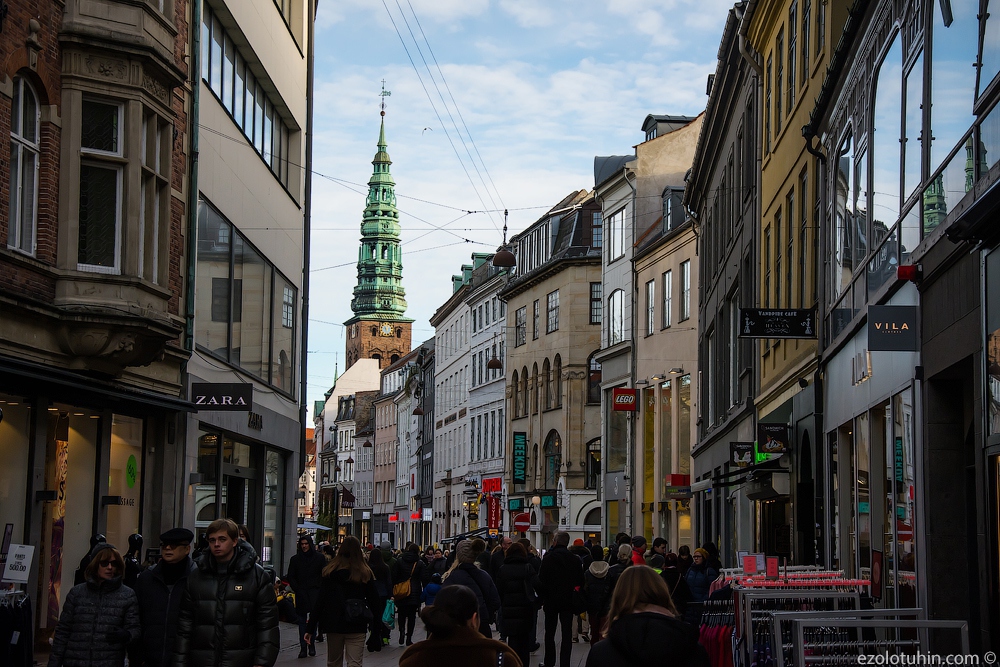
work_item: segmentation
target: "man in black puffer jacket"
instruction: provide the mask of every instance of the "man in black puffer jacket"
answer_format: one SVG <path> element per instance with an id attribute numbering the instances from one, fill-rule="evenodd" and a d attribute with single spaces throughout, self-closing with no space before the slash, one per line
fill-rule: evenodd
<path id="1" fill-rule="evenodd" d="M 141 640 L 135 650 L 138 657 L 138 664 L 147 667 L 167 667 L 173 652 L 177 629 L 177 620 L 188 576 L 195 567 L 189 555 L 194 536 L 192 532 L 184 528 L 173 528 L 160 535 L 161 560 L 154 566 L 139 574 L 134 590 L 138 599 L 140 620 L 142 627 Z"/>
<path id="2" fill-rule="evenodd" d="M 206 529 L 210 548 L 196 560 L 196 569 L 189 575 L 186 589 L 181 605 L 173 663 L 173 667 L 273 667 L 279 650 L 279 637 L 277 605 L 271 578 L 256 562 L 256 553 L 248 543 L 239 540 L 238 525 L 228 519 L 217 519 Z"/>

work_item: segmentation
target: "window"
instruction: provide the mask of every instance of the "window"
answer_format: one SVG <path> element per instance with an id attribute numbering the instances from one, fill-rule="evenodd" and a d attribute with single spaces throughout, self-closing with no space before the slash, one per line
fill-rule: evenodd
<path id="1" fill-rule="evenodd" d="M 539 379 L 538 364 L 534 363 L 532 369 L 530 388 L 531 404 L 531 414 L 537 414 L 539 410 L 539 397 L 541 386 Z"/>
<path id="2" fill-rule="evenodd" d="M 729 299 L 729 339 L 728 343 L 729 387 L 729 406 L 736 405 L 740 399 L 739 374 L 739 346 L 738 329 L 739 325 L 738 288 Z"/>
<path id="3" fill-rule="evenodd" d="M 797 29 L 798 25 L 797 8 L 797 2 L 792 2 L 789 10 L 788 23 L 788 37 L 787 70 L 788 89 L 786 98 L 787 112 L 790 113 L 794 105 L 796 82 Z"/>
<path id="4" fill-rule="evenodd" d="M 588 377 L 587 400 L 587 404 L 600 404 L 601 400 L 601 393 L 602 371 L 601 365 L 596 359 L 597 352 L 596 351 L 588 358 Z"/>
<path id="5" fill-rule="evenodd" d="M 799 181 L 800 235 L 799 246 L 801 270 L 799 274 L 800 278 L 799 295 L 799 308 L 805 308 L 807 303 L 807 286 L 808 276 L 814 269 L 810 262 L 808 239 L 808 230 L 809 226 L 807 198 L 808 186 L 808 171 L 804 168 L 800 175 Z"/>
<path id="6" fill-rule="evenodd" d="M 651 280 L 645 283 L 646 309 L 646 335 L 653 335 L 655 328 L 655 281 Z"/>
<path id="7" fill-rule="evenodd" d="M 775 214 L 773 229 L 774 231 L 774 254 L 775 258 L 774 275 L 774 283 L 775 295 L 774 304 L 775 308 L 782 308 L 782 252 L 783 250 L 781 238 L 782 230 L 782 222 L 781 209 L 779 208 Z"/>
<path id="8" fill-rule="evenodd" d="M 592 216 L 592 231 L 591 248 L 601 248 L 603 239 L 603 221 L 601 212 L 594 212 Z"/>
<path id="9" fill-rule="evenodd" d="M 542 384 L 542 394 L 541 398 L 543 410 L 548 410 L 554 406 L 551 388 L 551 369 L 549 360 L 546 358 L 543 363 L 541 380 Z"/>
<path id="10" fill-rule="evenodd" d="M 774 91 L 775 99 L 775 111 L 774 115 L 775 139 L 780 132 L 782 125 L 782 101 L 783 87 L 784 65 L 784 27 L 778 33 L 775 50 L 775 87 Z"/>
<path id="11" fill-rule="evenodd" d="M 560 476 L 561 461 L 561 438 L 557 432 L 552 431 L 546 439 L 544 447 L 544 474 L 545 488 L 550 489 L 555 489 Z"/>
<path id="12" fill-rule="evenodd" d="M 683 191 L 667 188 L 663 193 L 663 230 L 672 230 L 683 224 L 685 217 L 682 205 L 682 201 Z"/>
<path id="13" fill-rule="evenodd" d="M 547 308 L 546 312 L 547 316 L 546 329 L 546 334 L 551 333 L 559 329 L 559 291 L 556 290 L 547 294 Z"/>
<path id="14" fill-rule="evenodd" d="M 511 386 L 512 390 L 511 405 L 513 412 L 515 418 L 521 414 L 521 405 L 522 395 L 520 391 L 519 376 L 517 371 L 515 371 L 512 377 Z"/>
<path id="15" fill-rule="evenodd" d="M 617 259 L 625 254 L 625 219 L 627 207 L 619 210 L 608 218 L 608 264 Z"/>
<path id="16" fill-rule="evenodd" d="M 671 326 L 672 322 L 672 271 L 668 270 L 662 274 L 662 290 L 663 294 L 662 298 L 663 302 L 662 304 L 661 323 L 662 328 L 667 328 Z"/>
<path id="17" fill-rule="evenodd" d="M 887 229 L 895 223 L 900 211 L 901 173 L 900 169 L 902 129 L 901 107 L 902 87 L 902 52 L 901 39 L 897 35 L 880 66 L 876 78 L 877 83 L 875 92 L 871 149 L 873 164 L 873 213 L 877 224 L 884 225 Z M 856 184 L 867 192 L 867 182 Z M 860 227 L 868 227 L 862 222 Z M 852 268 L 859 267 L 855 263 Z"/>
<path id="18" fill-rule="evenodd" d="M 161 227 L 169 218 L 170 197 L 169 193 L 171 164 L 170 155 L 173 126 L 154 112 L 146 112 L 143 117 L 142 136 L 141 198 L 138 249 L 138 275 L 156 284 L 165 284 L 167 280 L 165 263 L 161 262 L 161 257 L 169 254 L 169 248 L 160 246 L 169 241 L 167 235 L 161 233 Z"/>
<path id="19" fill-rule="evenodd" d="M 590 285 L 590 324 L 602 324 L 603 299 L 602 294 L 602 283 L 593 281 Z"/>
<path id="20" fill-rule="evenodd" d="M 104 273 L 120 273 L 122 190 L 122 167 L 117 163 L 101 160 L 106 156 L 122 157 L 122 105 L 84 99 L 81 111 L 81 149 L 78 269 Z"/>
<path id="21" fill-rule="evenodd" d="M 688 319 L 691 315 L 691 271 L 690 260 L 686 260 L 680 265 L 681 275 L 681 321 Z"/>
<path id="22" fill-rule="evenodd" d="M 769 225 L 765 230 L 764 235 L 763 249 L 764 255 L 764 265 L 765 271 L 764 275 L 763 294 L 764 307 L 769 308 L 771 304 L 770 296 L 771 278 L 771 229 Z"/>
<path id="23" fill-rule="evenodd" d="M 521 307 L 515 311 L 515 348 L 525 344 L 526 340 L 526 307 Z"/>
<path id="24" fill-rule="evenodd" d="M 817 3 L 817 19 L 816 52 L 817 56 L 821 53 L 825 44 L 826 18 L 826 7 L 828 3 L 821 1 Z"/>
<path id="25" fill-rule="evenodd" d="M 804 85 L 809 76 L 809 60 L 810 54 L 809 45 L 809 41 L 811 25 L 811 0 L 804 0 L 801 22 L 801 80 L 800 85 Z"/>
<path id="26" fill-rule="evenodd" d="M 981 65 L 979 84 L 979 95 L 985 91 L 1000 71 L 1000 12 L 997 13 L 996 0 L 988 5 L 989 11 L 986 15 L 983 29 Z M 960 9 L 955 13 L 960 14 L 965 13 Z M 933 46 L 937 52 L 937 43 Z M 935 16 L 935 25 L 938 20 Z M 975 11 L 974 6 L 970 10 Z"/>
<path id="27" fill-rule="evenodd" d="M 766 68 L 765 98 L 764 109 L 765 116 L 764 121 L 764 147 L 765 153 L 769 153 L 771 149 L 771 127 L 772 105 L 772 58 L 769 54 L 767 61 Z M 753 162 L 749 159 L 748 162 Z"/>
<path id="28" fill-rule="evenodd" d="M 539 335 L 539 316 L 540 318 L 539 300 L 533 300 L 533 320 L 532 339 L 537 339 Z"/>
<path id="29" fill-rule="evenodd" d="M 967 130 L 976 120 L 972 105 L 968 99 L 968 91 L 975 90 L 976 69 L 967 65 L 976 61 L 979 35 L 978 7 L 973 3 L 951 2 L 952 22 L 945 27 L 939 5 L 932 8 L 933 19 L 931 41 L 931 71 L 928 79 L 931 99 L 930 115 L 930 172 L 936 171 Z M 983 45 L 983 68 L 979 84 L 979 92 L 984 91 L 996 73 L 1000 46 L 1000 8 L 995 0 L 990 5 L 987 15 Z M 909 117 L 907 123 L 907 137 L 919 135 L 919 130 L 911 132 Z M 909 77 L 907 83 L 907 105 L 909 111 L 911 95 Z"/>
<path id="30" fill-rule="evenodd" d="M 600 481 L 601 468 L 600 464 L 601 456 L 601 442 L 599 437 L 588 443 L 587 448 L 586 479 L 585 484 L 587 489 L 596 489 Z"/>
<path id="31" fill-rule="evenodd" d="M 623 290 L 614 290 L 609 298 L 608 304 L 608 347 L 612 346 L 624 340 L 624 295 Z"/>
<path id="32" fill-rule="evenodd" d="M 38 100 L 31 86 L 23 77 L 15 76 L 13 80 L 13 99 L 11 107 L 10 169 L 8 247 L 30 254 L 35 252 L 36 234 L 37 197 L 40 139 L 40 109 Z"/>
<path id="33" fill-rule="evenodd" d="M 199 347 L 216 357 L 233 365 L 294 396 L 297 289 L 225 219 L 203 199 L 199 202 L 197 272 L 197 293 L 211 296 L 196 301 L 196 341 Z M 222 225 L 229 228 L 226 234 L 220 234 L 218 230 Z"/>
<path id="34" fill-rule="evenodd" d="M 556 354 L 553 367 L 553 389 L 554 407 L 562 407 L 562 386 L 561 382 L 562 374 L 562 366 L 561 355 Z"/>
<path id="35" fill-rule="evenodd" d="M 289 139 L 291 132 L 288 127 L 281 119 L 277 107 L 251 72 L 249 65 L 244 59 L 218 19 L 206 4 L 203 9 L 203 39 L 202 77 L 253 147 L 276 177 L 285 187 L 289 188 Z M 277 0 L 288 4 L 292 0 Z"/>
<path id="36" fill-rule="evenodd" d="M 792 287 L 793 289 L 794 242 L 795 236 L 793 231 L 794 225 L 794 190 L 790 190 L 786 198 L 785 216 L 786 224 L 786 242 L 787 246 L 786 261 L 786 284 L 785 289 L 787 308 L 793 308 L 793 298 Z M 806 268 L 800 254 L 798 266 L 801 274 L 805 272 Z"/>

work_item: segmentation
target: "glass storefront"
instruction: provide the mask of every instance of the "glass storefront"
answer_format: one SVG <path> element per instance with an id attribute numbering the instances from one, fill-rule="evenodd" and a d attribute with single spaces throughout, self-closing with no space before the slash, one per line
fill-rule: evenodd
<path id="1" fill-rule="evenodd" d="M 106 536 L 109 542 L 118 546 L 123 555 L 128 547 L 128 537 L 134 533 L 139 532 L 141 507 L 143 471 L 143 419 L 114 415 L 112 422 L 108 496 L 118 501 L 108 504 Z"/>
<path id="2" fill-rule="evenodd" d="M 3 464 L 0 468 L 0 526 L 4 531 L 2 538 L 6 542 L 9 530 L 9 543 L 22 543 L 25 527 L 24 523 L 30 429 L 32 414 L 30 406 L 21 398 L 0 394 L 0 409 L 2 413 L 0 420 L 0 460 Z"/>

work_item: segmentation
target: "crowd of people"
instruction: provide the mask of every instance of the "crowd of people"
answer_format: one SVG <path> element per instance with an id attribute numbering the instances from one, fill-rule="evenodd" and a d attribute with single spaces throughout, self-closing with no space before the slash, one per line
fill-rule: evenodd
<path id="1" fill-rule="evenodd" d="M 569 667 L 574 642 L 591 643 L 587 667 L 629 664 L 667 657 L 680 666 L 706 667 L 709 657 L 698 641 L 699 612 L 721 567 L 718 551 L 711 543 L 693 551 L 683 545 L 676 554 L 668 550 L 666 540 L 619 534 L 608 548 L 558 531 L 541 554 L 529 540 L 504 537 L 490 544 L 479 538 L 459 540 L 451 550 L 409 544 L 395 552 L 388 542 L 364 545 L 353 535 L 332 546 L 302 535 L 282 579 L 262 567 L 242 528 L 226 518 L 211 523 L 193 555 L 193 532 L 177 527 L 160 535 L 161 559 L 125 586 L 126 565 L 116 547 L 103 542 L 93 546 L 83 581 L 68 593 L 53 639 L 49 667 L 121 667 L 128 655 L 130 667 L 272 667 L 279 653 L 279 619 L 298 623 L 299 659 L 316 655 L 316 643 L 326 641 L 328 666 L 361 666 L 366 652 L 382 651 L 394 638 L 406 648 L 399 660 L 401 667 L 449 664 L 527 667 L 532 653 L 543 649 L 542 667 Z M 418 614 L 424 625 L 423 638 L 415 626 Z M 544 636 L 538 638 L 539 615 L 543 617 Z"/>

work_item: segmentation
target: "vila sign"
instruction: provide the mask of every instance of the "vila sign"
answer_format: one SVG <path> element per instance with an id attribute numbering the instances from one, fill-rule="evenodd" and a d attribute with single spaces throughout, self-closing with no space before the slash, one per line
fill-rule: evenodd
<path id="1" fill-rule="evenodd" d="M 740 320 L 739 337 L 744 338 L 805 339 L 813 339 L 817 338 L 816 327 L 816 315 L 814 309 L 790 309 L 782 310 L 760 309 L 740 309 Z"/>
<path id="2" fill-rule="evenodd" d="M 522 484 L 526 483 L 526 463 L 527 455 L 526 432 L 513 432 L 513 480 L 515 484 Z"/>
<path id="3" fill-rule="evenodd" d="M 637 393 L 635 389 L 623 388 L 614 388 L 612 395 L 613 411 L 629 411 L 634 412 L 637 408 Z"/>
<path id="4" fill-rule="evenodd" d="M 249 383 L 191 383 L 191 401 L 199 407 L 199 411 L 250 411 L 252 405 L 253 385 Z"/>
<path id="5" fill-rule="evenodd" d="M 918 351 L 917 330 L 917 306 L 872 306 L 868 307 L 868 349 L 872 351 Z"/>

